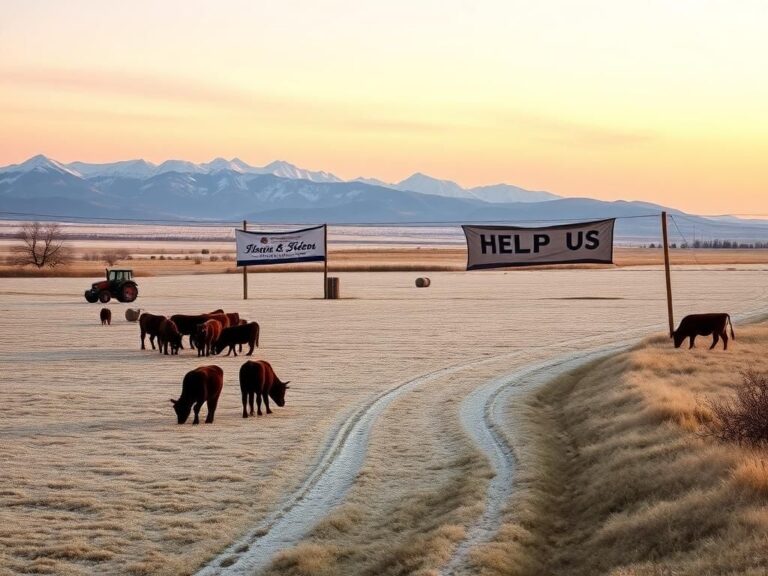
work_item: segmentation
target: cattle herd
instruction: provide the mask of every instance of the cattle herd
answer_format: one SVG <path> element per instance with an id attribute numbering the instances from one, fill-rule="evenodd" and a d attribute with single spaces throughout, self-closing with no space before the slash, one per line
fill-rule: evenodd
<path id="1" fill-rule="evenodd" d="M 259 343 L 260 328 L 257 322 L 248 322 L 237 313 L 227 313 L 219 309 L 208 313 L 193 315 L 177 314 L 169 317 L 143 312 L 138 318 L 140 333 L 141 350 L 146 349 L 145 338 L 149 338 L 150 345 L 164 355 L 178 355 L 183 348 L 183 337 L 188 335 L 190 348 L 197 351 L 199 357 L 220 354 L 226 347 L 227 355 L 237 356 L 236 346 L 241 353 L 245 343 L 250 347 L 246 355 L 251 356 Z M 193 424 L 199 424 L 199 412 L 203 404 L 207 403 L 208 411 L 205 422 L 212 424 L 224 382 L 223 368 L 213 365 L 206 365 L 187 372 L 183 379 L 181 397 L 171 400 L 179 424 L 184 424 L 192 411 L 194 415 Z M 257 406 L 257 415 L 262 416 L 262 400 L 267 414 L 272 414 L 269 399 L 282 408 L 285 403 L 285 394 L 289 382 L 283 382 L 278 378 L 269 362 L 263 360 L 255 361 L 248 360 L 240 367 L 239 376 L 244 418 L 254 416 L 254 399 Z M 111 324 L 111 312 L 105 307 L 100 313 L 101 324 Z"/>
<path id="2" fill-rule="evenodd" d="M 254 347 L 258 347 L 260 329 L 257 322 L 248 322 L 240 317 L 238 313 L 227 313 L 220 309 L 212 312 L 194 315 L 178 314 L 168 317 L 144 312 L 139 318 L 141 349 L 145 349 L 145 339 L 148 335 L 153 351 L 157 339 L 159 353 L 175 355 L 183 348 L 182 338 L 188 335 L 190 348 L 197 349 L 198 356 L 208 356 L 219 353 L 228 347 L 227 356 L 233 353 L 237 357 L 236 345 L 242 353 L 242 344 L 249 344 L 248 356 L 253 355 Z"/>
<path id="3" fill-rule="evenodd" d="M 190 349 L 197 349 L 198 356 L 207 356 L 219 354 L 228 347 L 227 355 L 237 356 L 236 346 L 242 352 L 243 343 L 249 345 L 248 356 L 252 355 L 255 347 L 259 345 L 260 328 L 258 322 L 248 322 L 237 313 L 225 313 L 221 308 L 211 312 L 194 315 L 177 314 L 170 317 L 143 312 L 138 318 L 140 332 L 141 350 L 146 349 L 145 339 L 148 335 L 153 351 L 157 339 L 157 350 L 164 355 L 177 355 L 183 347 L 183 337 L 188 336 Z M 184 424 L 193 410 L 194 416 L 193 424 L 199 424 L 199 412 L 203 403 L 209 404 L 205 423 L 213 423 L 216 409 L 223 386 L 223 370 L 218 366 L 208 364 L 187 372 L 183 379 L 181 396 L 177 399 L 171 399 L 179 424 Z M 269 397 L 280 407 L 284 406 L 287 383 L 278 378 L 268 361 L 248 361 L 241 366 L 239 376 L 244 419 L 254 415 L 254 399 L 257 405 L 257 415 L 262 415 L 261 405 L 263 400 L 267 415 L 272 412 L 269 405 Z M 713 335 L 713 341 L 709 349 L 714 348 L 719 340 L 723 340 L 723 348 L 727 350 L 728 338 L 726 328 L 730 326 L 731 339 L 735 338 L 730 316 L 725 313 L 711 314 L 695 314 L 684 317 L 678 328 L 671 335 L 677 349 L 687 337 L 693 349 L 696 336 Z M 99 312 L 102 325 L 111 325 L 111 311 L 105 307 Z"/>

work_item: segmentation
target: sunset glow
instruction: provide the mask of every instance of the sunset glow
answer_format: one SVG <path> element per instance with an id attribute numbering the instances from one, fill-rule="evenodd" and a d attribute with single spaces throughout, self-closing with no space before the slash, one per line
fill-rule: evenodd
<path id="1" fill-rule="evenodd" d="M 768 214 L 768 79 L 763 64 L 768 50 L 768 5 L 760 1 L 549 1 L 332 1 L 102 2 L 80 0 L 68 2 L 0 2 L 0 166 L 41 153 L 61 161 L 105 162 L 140 157 L 157 163 L 175 157 L 200 162 L 219 156 L 239 158 L 258 166 L 280 158 L 310 169 L 330 171 L 345 179 L 364 175 L 397 182 L 417 170 L 469 186 L 502 182 L 563 195 L 656 202 L 699 213 Z"/>

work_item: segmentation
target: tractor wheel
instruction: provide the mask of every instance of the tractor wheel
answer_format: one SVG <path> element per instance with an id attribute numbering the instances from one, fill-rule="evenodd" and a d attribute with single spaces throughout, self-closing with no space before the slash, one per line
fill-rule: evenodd
<path id="1" fill-rule="evenodd" d="M 132 284 L 127 284 L 122 287 L 120 294 L 120 298 L 119 298 L 121 302 L 133 302 L 137 298 L 138 294 L 138 289 L 136 285 Z"/>
<path id="2" fill-rule="evenodd" d="M 89 291 L 85 293 L 85 298 L 89 303 L 93 303 L 97 302 L 98 298 L 98 295 L 94 292 Z"/>
<path id="3" fill-rule="evenodd" d="M 98 298 L 101 303 L 107 303 L 109 302 L 111 298 L 111 294 L 107 290 L 103 290 L 99 293 Z"/>

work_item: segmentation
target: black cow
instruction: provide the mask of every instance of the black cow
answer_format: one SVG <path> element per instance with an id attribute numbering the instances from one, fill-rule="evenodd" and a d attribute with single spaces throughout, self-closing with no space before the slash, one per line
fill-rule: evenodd
<path id="1" fill-rule="evenodd" d="M 696 314 L 685 316 L 680 323 L 679 327 L 672 334 L 675 348 L 679 348 L 686 338 L 690 338 L 690 344 L 689 348 L 693 348 L 695 340 L 698 335 L 704 336 L 712 334 L 713 340 L 710 350 L 714 348 L 718 342 L 722 337 L 724 350 L 727 350 L 728 338 L 726 327 L 730 326 L 731 339 L 735 339 L 735 337 L 729 313 L 709 313 L 707 314 Z"/>

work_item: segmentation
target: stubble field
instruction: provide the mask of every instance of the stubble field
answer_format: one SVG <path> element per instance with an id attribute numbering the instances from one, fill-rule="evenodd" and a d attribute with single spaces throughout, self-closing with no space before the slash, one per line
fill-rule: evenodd
<path id="1" fill-rule="evenodd" d="M 360 467 L 334 501 L 302 519 L 312 531 L 299 541 L 287 539 L 277 555 L 244 564 L 236 554 L 248 555 L 246 543 L 232 557 L 218 558 L 210 573 L 269 571 L 302 574 L 361 574 L 434 573 L 444 567 L 485 510 L 485 494 L 494 471 L 482 450 L 468 438 L 458 413 L 469 392 L 498 376 L 556 356 L 662 331 L 666 325 L 663 274 L 660 270 L 616 269 L 611 270 L 465 273 L 434 272 L 430 289 L 415 289 L 413 273 L 342 273 L 342 301 L 322 301 L 319 274 L 261 274 L 250 277 L 251 300 L 241 301 L 241 278 L 231 275 L 141 277 L 138 306 L 156 314 L 195 313 L 220 307 L 261 323 L 261 346 L 253 357 L 271 361 L 280 378 L 291 381 L 286 407 L 262 418 L 242 419 L 237 371 L 244 358 L 199 358 L 187 348 L 177 358 L 139 350 L 138 326 L 123 319 L 125 304 L 111 303 L 113 326 L 102 327 L 97 319 L 100 306 L 83 300 L 84 281 L 74 278 L 0 278 L 0 368 L 3 374 L 3 416 L 0 422 L 0 562 L 3 573 L 100 574 L 187 574 L 205 566 L 233 541 L 283 507 L 322 464 L 329 448 L 361 410 L 398 385 L 404 388 L 361 421 L 369 426 L 356 449 Z M 727 271 L 677 270 L 674 274 L 677 316 L 696 311 L 729 311 L 734 315 L 768 307 L 764 268 L 737 269 Z M 184 372 L 208 362 L 224 367 L 225 389 L 213 425 L 177 425 L 168 399 L 178 397 Z"/>

